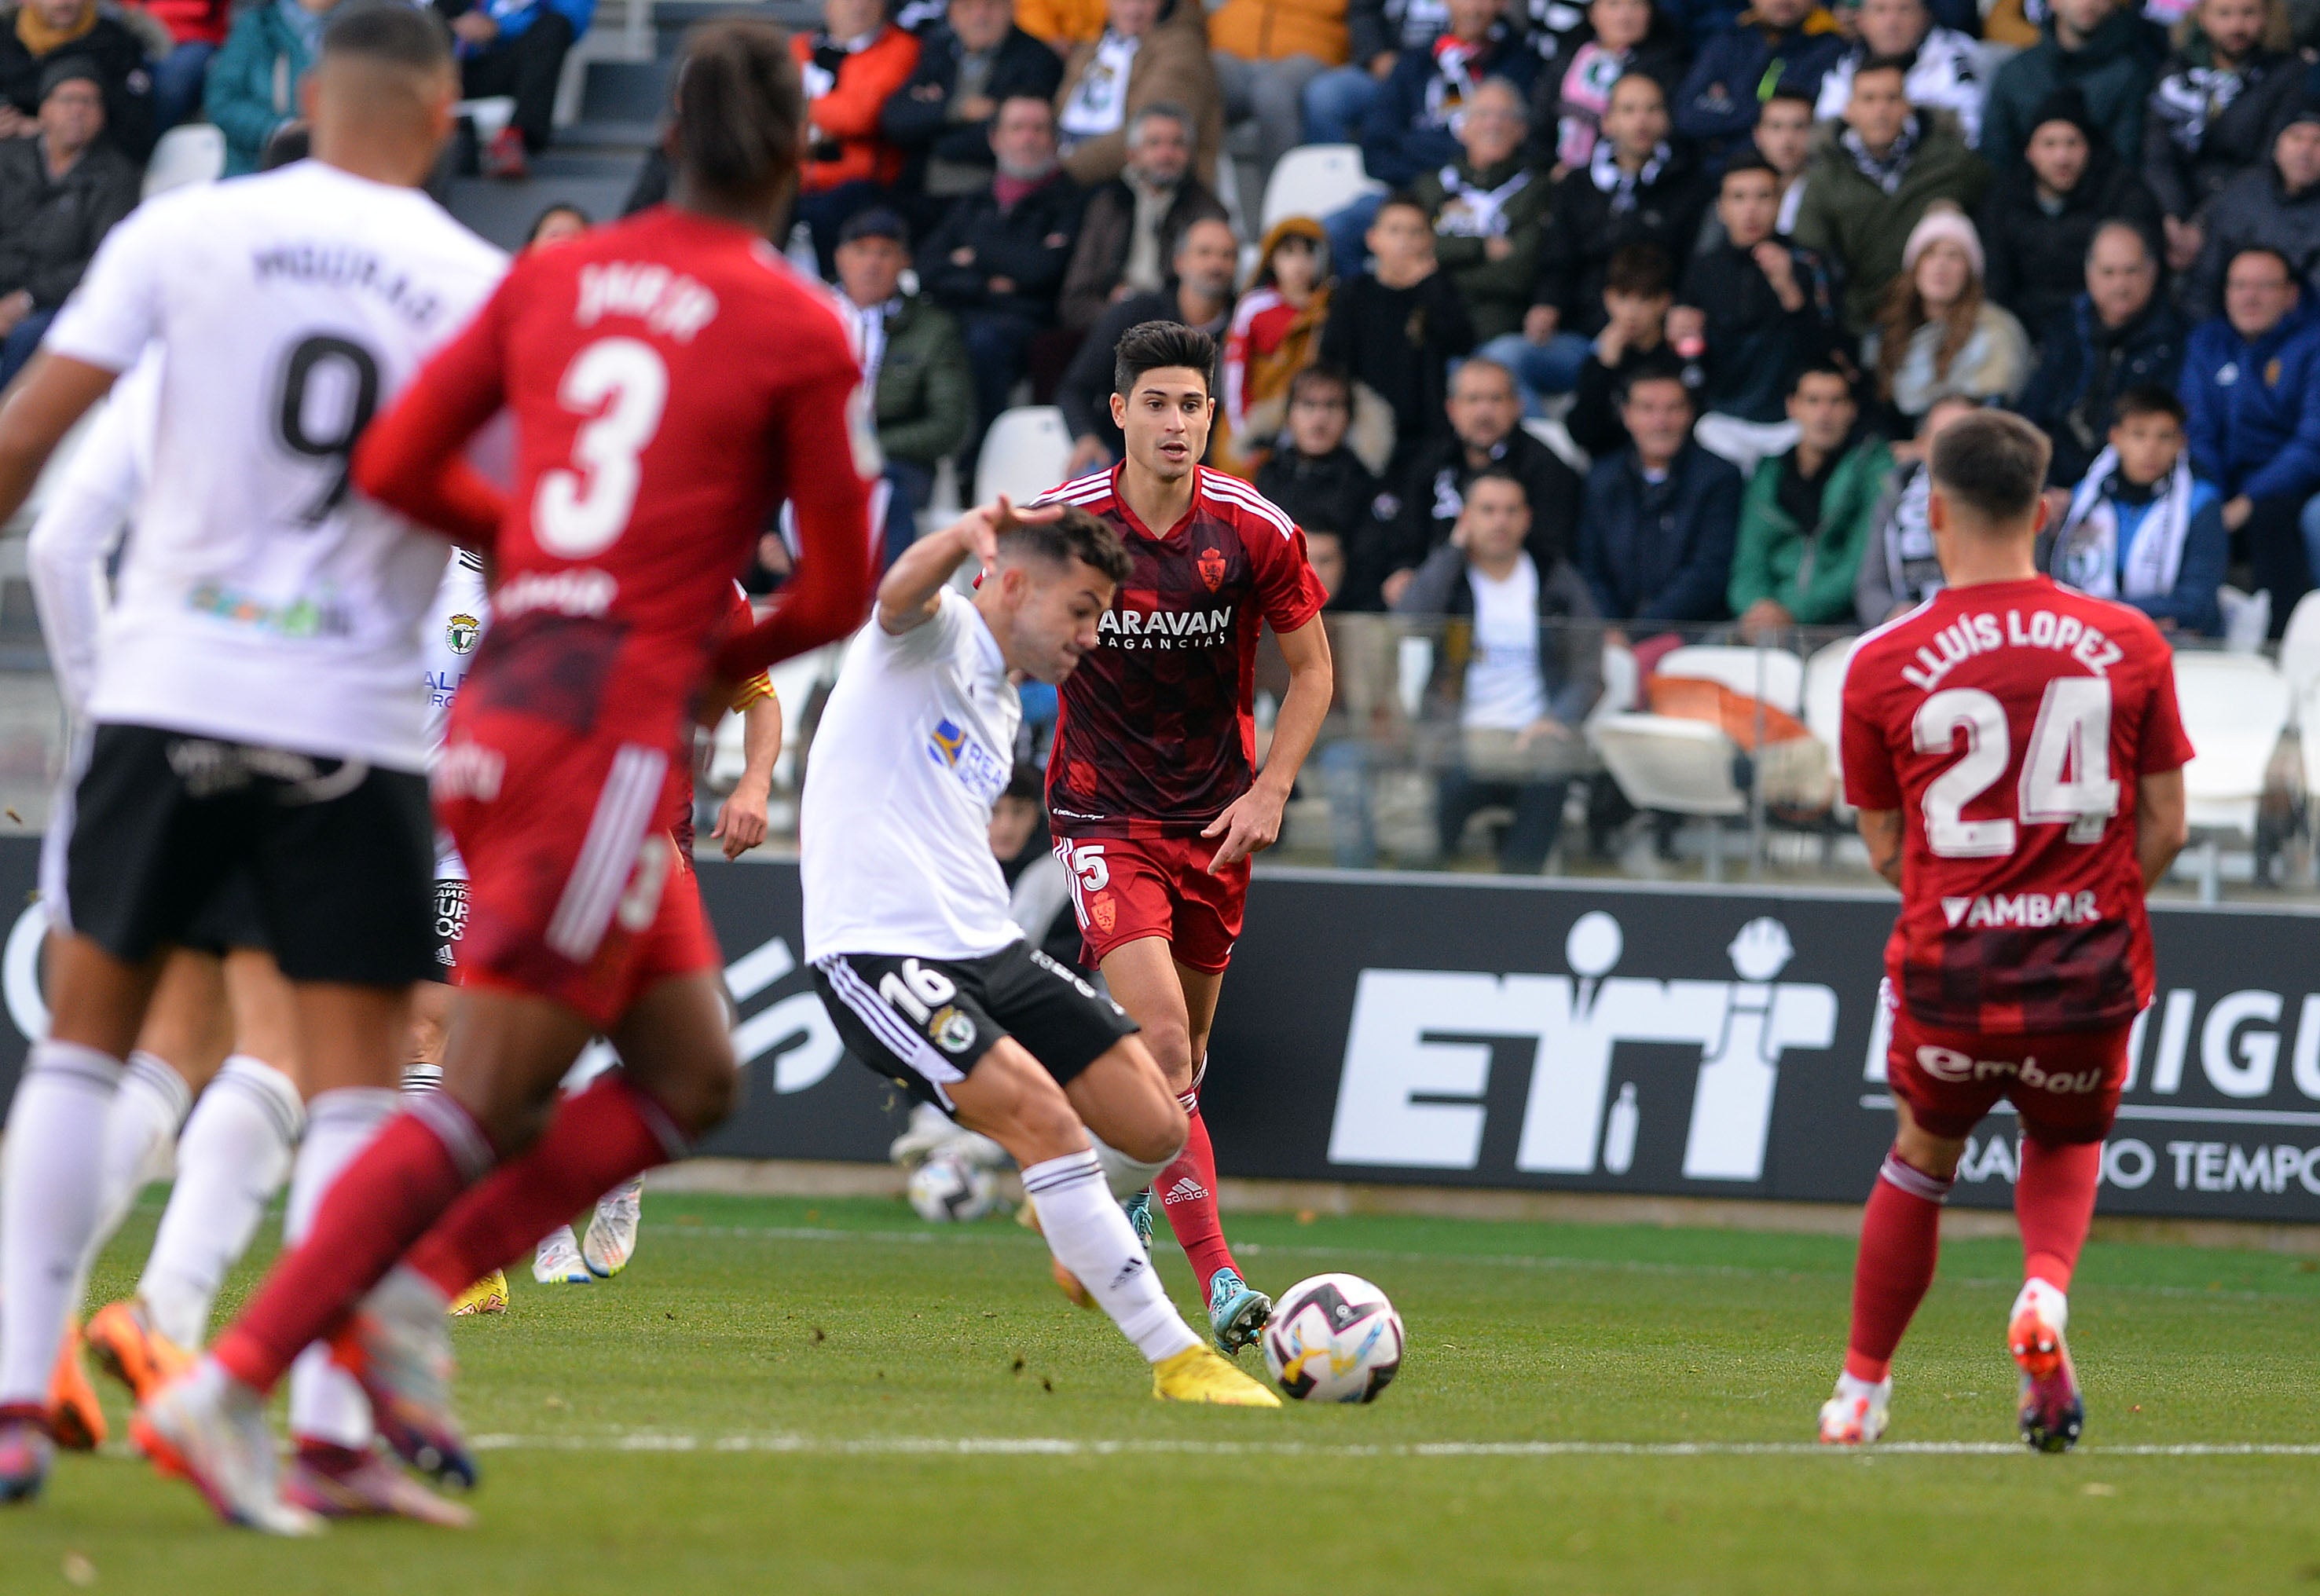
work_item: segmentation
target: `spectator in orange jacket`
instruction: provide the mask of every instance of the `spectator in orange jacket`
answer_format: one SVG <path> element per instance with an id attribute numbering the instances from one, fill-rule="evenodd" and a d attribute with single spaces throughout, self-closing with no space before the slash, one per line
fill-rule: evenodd
<path id="1" fill-rule="evenodd" d="M 1257 125 L 1258 193 L 1282 155 L 1304 140 L 1302 98 L 1305 85 L 1326 69 L 1346 64 L 1348 52 L 1346 0 L 1227 0 L 1208 19 L 1212 60 L 1223 95 L 1226 116 L 1232 124 L 1253 119 Z"/>
<path id="2" fill-rule="evenodd" d="M 1067 57 L 1077 45 L 1093 42 L 1102 36 L 1107 23 L 1106 0 L 1016 0 L 1015 24 L 1048 44 L 1060 56 Z"/>
<path id="3" fill-rule="evenodd" d="M 796 215 L 809 225 L 822 277 L 834 278 L 838 230 L 850 215 L 882 199 L 904 166 L 904 153 L 883 136 L 879 122 L 884 104 L 910 77 L 917 66 L 920 46 L 917 38 L 885 20 L 884 0 L 824 0 L 822 30 L 792 37 L 807 100 L 809 141 Z"/>
<path id="4" fill-rule="evenodd" d="M 1154 104 L 1174 104 L 1189 113 L 1194 136 L 1193 170 L 1213 189 L 1223 138 L 1223 100 L 1210 56 L 1201 0 L 1108 0 L 1108 23 L 1100 40 L 1079 45 L 1070 54 L 1056 103 L 1065 169 L 1077 185 L 1091 188 L 1118 176 L 1127 162 L 1127 129 L 1138 112 Z"/>

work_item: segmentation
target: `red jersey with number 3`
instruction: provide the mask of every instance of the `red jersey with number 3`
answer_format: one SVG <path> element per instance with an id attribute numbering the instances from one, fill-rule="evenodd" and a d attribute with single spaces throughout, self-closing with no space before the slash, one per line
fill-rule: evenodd
<path id="1" fill-rule="evenodd" d="M 1041 500 L 1078 504 L 1114 527 L 1128 547 L 1133 570 L 1100 623 L 1098 645 L 1064 681 L 1046 792 L 1056 834 L 1074 837 L 1152 837 L 1196 835 L 1254 782 L 1254 657 L 1262 623 L 1286 634 L 1315 618 L 1327 598 L 1309 562 L 1303 536 L 1288 516 L 1237 478 L 1198 466 L 1192 506 L 1175 527 L 1157 534 L 1144 527 L 1116 490 L 1121 466 L 1060 486 Z"/>
<path id="2" fill-rule="evenodd" d="M 2076 593 L 2043 578 L 1948 590 L 1862 639 L 1848 664 L 1844 693 L 1843 764 L 1847 800 L 1862 808 L 1903 814 L 1902 908 L 1886 954 L 1889 978 L 1909 1016 L 1925 1025 L 1998 1036 L 2086 1031 L 2128 1021 L 2151 999 L 2155 972 L 2136 847 L 2137 780 L 2181 767 L 2193 753 L 2178 713 L 2170 646 L 2148 618 L 2129 607 Z"/>
<path id="3" fill-rule="evenodd" d="M 838 505 L 833 522 L 867 527 L 865 473 L 876 456 L 863 430 L 857 359 L 830 294 L 742 229 L 664 206 L 521 257 L 473 322 L 429 363 L 417 385 L 456 393 L 466 414 L 496 393 L 517 420 L 518 455 L 505 515 L 494 538 L 494 618 L 453 710 L 451 741 L 467 718 L 493 712 L 530 715 L 571 733 L 666 746 L 680 771 L 692 745 L 686 713 L 716 646 L 741 618 L 733 584 L 776 506 L 790 496 Z M 827 550 L 822 557 L 866 558 L 866 529 L 859 547 Z"/>

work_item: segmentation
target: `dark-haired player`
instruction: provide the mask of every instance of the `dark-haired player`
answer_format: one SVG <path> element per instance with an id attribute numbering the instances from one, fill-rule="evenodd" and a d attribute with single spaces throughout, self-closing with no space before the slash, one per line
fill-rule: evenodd
<path id="1" fill-rule="evenodd" d="M 1134 326 L 1118 344 L 1111 409 L 1126 441 L 1119 465 L 1055 489 L 1047 498 L 1090 509 L 1118 530 L 1132 561 L 1088 657 L 1064 684 L 1047 789 L 1057 852 L 1069 869 L 1087 956 L 1137 1023 L 1190 1117 L 1186 1147 L 1155 1183 L 1163 1208 L 1194 1270 L 1219 1347 L 1228 1354 L 1252 1342 L 1270 1312 L 1270 1299 L 1246 1285 L 1225 1241 L 1218 1214 L 1214 1156 L 1199 1106 L 1199 1089 L 1221 980 L 1241 926 L 1251 857 L 1277 840 L 1283 805 L 1326 714 L 1332 691 L 1329 648 L 1319 617 L 1326 600 L 1295 524 L 1245 482 L 1200 465 L 1211 424 L 1216 346 L 1207 334 L 1172 321 Z M 1263 771 L 1255 770 L 1252 690 L 1260 625 L 1272 625 L 1291 674 Z M 1151 1235 L 1148 1199 L 1129 1205 L 1139 1233 Z"/>
<path id="2" fill-rule="evenodd" d="M 1866 1206 L 1844 1375 L 1819 1415 L 1820 1439 L 1840 1445 L 1875 1441 L 1887 1425 L 1890 1359 L 1934 1274 L 1940 1214 L 1970 1131 L 2002 1097 L 2018 1113 L 2024 1142 L 2016 1195 L 2025 1281 L 2008 1318 L 2007 1344 L 2023 1374 L 2019 1423 L 2025 1440 L 2042 1450 L 2065 1450 L 2078 1438 L 2084 1414 L 2066 1341 L 2067 1290 L 2094 1208 L 2103 1147 L 2125 1080 L 2129 1029 L 2153 991 L 2153 956 L 2143 897 L 2185 843 L 2183 766 L 2192 752 L 2178 716 L 2169 645 L 2139 610 L 2063 589 L 2035 570 L 2049 443 L 2020 418 L 1980 411 L 1944 428 L 1931 449 L 1928 522 L 1947 588 L 1862 639 L 1845 676 L 1842 739 L 1845 787 L 1873 864 L 1904 896 L 1886 957 L 1891 1039 L 1886 1064 L 1900 1125 Z"/>
<path id="3" fill-rule="evenodd" d="M 1183 1146 L 1186 1120 L 1128 1017 L 1072 969 L 1026 943 L 988 838 L 992 807 L 1008 785 L 1020 708 L 1010 672 L 1048 683 L 1065 680 L 1098 649 L 1099 625 L 1131 565 L 1116 533 L 1084 510 L 1054 506 L 1018 521 L 1004 499 L 910 548 L 882 581 L 874 623 L 856 636 L 820 724 L 801 803 L 800 840 L 807 951 L 823 1003 L 852 1054 L 917 1097 L 1000 1142 L 1014 1159 L 1058 1267 L 1078 1278 L 1153 1366 L 1155 1393 L 1163 1400 L 1277 1407 L 1278 1398 L 1207 1348 L 1176 1312 L 1116 1197 L 1142 1190 Z M 978 560 L 983 579 L 971 600 L 948 589 L 948 578 L 969 557 Z"/>
<path id="4" fill-rule="evenodd" d="M 675 79 L 672 203 L 519 260 L 500 290 L 367 434 L 354 463 L 360 488 L 495 557 L 493 620 L 457 699 L 432 781 L 437 807 L 469 870 L 468 910 L 440 1091 L 415 1094 L 331 1187 L 309 1232 L 195 1369 L 145 1404 L 146 1418 L 225 1516 L 279 1528 L 264 1396 L 304 1347 L 327 1336 L 370 1397 L 380 1432 L 406 1459 L 441 1477 L 475 1474 L 450 1406 L 447 1302 L 617 1183 L 678 1154 L 729 1113 L 737 1088 L 717 946 L 689 891 L 674 888 L 666 804 L 684 776 L 692 716 L 765 665 L 854 630 L 869 596 L 868 477 L 875 471 L 850 338 L 825 289 L 796 275 L 766 241 L 794 189 L 806 125 L 799 75 L 779 27 L 733 18 L 695 31 Z M 788 499 L 803 540 L 798 578 L 768 620 L 724 636 L 733 581 L 773 506 Z M 462 461 L 467 442 L 504 406 L 517 427 L 515 491 L 503 498 Z M 559 1104 L 556 1087 L 583 1045 L 602 1032 L 623 1064 Z"/>
<path id="5" fill-rule="evenodd" d="M 428 814 L 417 625 L 446 560 L 443 544 L 349 489 L 349 455 L 364 425 L 490 293 L 504 261 L 420 192 L 452 126 L 458 80 L 440 23 L 406 5 L 370 3 L 335 13 L 304 93 L 316 158 L 244 180 L 165 195 L 114 229 L 0 414 L 0 517 L 14 514 L 59 440 L 152 343 L 164 350 L 151 473 L 86 706 L 94 731 L 65 871 L 70 931 L 50 943 L 51 1032 L 32 1049 L 13 1106 L 0 1222 L 0 1501 L 33 1494 L 49 1463 L 41 1409 L 77 1259 L 94 1224 L 98 1139 L 165 960 L 221 881 L 241 872 L 254 884 L 264 937 L 296 992 L 309 1124 L 292 1177 L 291 1226 L 297 1231 L 338 1168 L 391 1112 L 410 987 L 430 963 Z M 273 1528 L 309 1522 L 274 1500 L 269 1451 L 264 1496 L 246 1510 Z"/>

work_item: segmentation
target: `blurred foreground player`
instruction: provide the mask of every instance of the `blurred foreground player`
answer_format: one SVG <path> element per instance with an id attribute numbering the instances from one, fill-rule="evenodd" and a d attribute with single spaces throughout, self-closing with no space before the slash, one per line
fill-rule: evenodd
<path id="1" fill-rule="evenodd" d="M 469 870 L 469 900 L 440 1091 L 417 1093 L 332 1187 L 312 1229 L 195 1368 L 146 1404 L 145 1415 L 227 1518 L 279 1525 L 264 1398 L 304 1346 L 328 1336 L 371 1398 L 380 1432 L 405 1459 L 437 1477 L 472 1482 L 475 1470 L 451 1408 L 447 1303 L 619 1182 L 681 1154 L 730 1112 L 738 1088 L 717 946 L 691 892 L 669 889 L 675 865 L 664 816 L 693 744 L 689 708 L 728 706 L 740 681 L 858 627 L 869 599 L 868 482 L 876 471 L 850 338 L 824 289 L 798 276 L 766 241 L 793 194 L 806 125 L 798 71 L 779 27 L 738 18 L 702 25 L 675 73 L 672 203 L 518 261 L 500 290 L 367 435 L 355 462 L 358 486 L 494 557 L 494 612 L 432 772 L 438 808 Z M 733 581 L 775 505 L 794 506 L 802 547 L 797 579 L 766 621 L 725 636 Z M 504 405 L 517 426 L 516 490 L 504 499 L 462 461 L 461 449 Z M 582 1047 L 603 1032 L 623 1061 L 581 1094 L 558 1101 L 556 1088 Z"/>
<path id="2" fill-rule="evenodd" d="M 1272 1303 L 1246 1284 L 1225 1241 L 1217 1209 L 1215 1159 L 1198 1100 L 1220 984 L 1242 924 L 1251 856 L 1278 839 L 1282 808 L 1329 707 L 1333 687 L 1328 644 L 1319 615 L 1328 598 L 1309 563 L 1302 536 L 1288 517 L 1242 481 L 1200 465 L 1211 428 L 1216 347 L 1209 335 L 1173 321 L 1133 326 L 1117 346 L 1112 415 L 1125 435 L 1121 463 L 1056 489 L 1045 498 L 1086 509 L 1117 530 L 1132 560 L 1089 656 L 1060 688 L 1061 712 L 1048 766 L 1048 803 L 1056 851 L 1074 877 L 1074 899 L 1088 957 L 1137 1023 L 1189 1116 L 1186 1148 L 1157 1180 L 1162 1206 L 1194 1270 L 1218 1347 L 1228 1354 L 1255 1342 Z M 1271 624 L 1291 673 L 1263 771 L 1255 771 L 1253 709 L 1255 648 L 1261 625 Z M 1152 1235 L 1147 1198 L 1128 1209 L 1140 1235 Z"/>
<path id="3" fill-rule="evenodd" d="M 1155 1395 L 1166 1400 L 1271 1408 L 1279 1399 L 1207 1348 L 1176 1312 L 1117 1198 L 1143 1190 L 1183 1146 L 1186 1119 L 1128 1017 L 1073 969 L 1029 945 L 1009 915 L 1009 892 L 988 840 L 992 809 L 1008 785 L 1021 706 L 1010 672 L 1048 683 L 1065 679 L 1098 644 L 1098 627 L 1130 564 L 1116 533 L 1081 509 L 1052 507 L 1018 521 L 1003 499 L 907 550 L 881 583 L 874 622 L 855 637 L 820 722 L 802 795 L 800 832 L 807 952 L 823 1003 L 851 1053 L 922 1102 L 932 1102 L 1012 1155 L 1051 1250 L 1154 1366 Z M 974 557 L 983 577 L 972 600 L 947 588 L 952 573 Z"/>
<path id="4" fill-rule="evenodd" d="M 1845 675 L 1842 741 L 1845 788 L 1875 869 L 1902 889 L 1902 908 L 1887 950 L 1888 1073 L 1900 1124 L 1863 1219 L 1845 1369 L 1818 1420 L 1821 1440 L 1838 1445 L 1875 1441 L 1887 1426 L 1891 1357 L 1935 1272 L 1940 1214 L 1970 1131 L 2003 1097 L 2018 1113 L 2023 1141 L 2016 1197 L 2025 1282 L 2009 1315 L 2008 1347 L 2023 1375 L 2018 1425 L 2034 1448 L 2063 1451 L 2077 1441 L 2084 1413 L 2065 1337 L 2068 1285 L 2093 1212 L 2103 1148 L 2126 1076 L 2129 1030 L 2153 991 L 2153 954 L 2143 899 L 2186 841 L 2182 767 L 2192 753 L 2178 714 L 2169 645 L 2137 609 L 2076 593 L 2036 573 L 2033 558 L 2049 443 L 2020 418 L 1980 411 L 1945 428 L 1931 449 L 1928 522 L 1947 588 L 1862 640 Z"/>
<path id="5" fill-rule="evenodd" d="M 65 870 L 67 933 L 50 944 L 50 1034 L 32 1049 L 12 1109 L 0 1235 L 0 1499 L 36 1492 L 47 1463 L 39 1405 L 96 1211 L 97 1152 L 108 1113 L 167 958 L 222 884 L 247 877 L 266 943 L 295 987 L 309 1122 L 292 1176 L 292 1232 L 341 1164 L 391 1113 L 410 987 L 427 968 L 428 817 L 417 624 L 444 563 L 443 544 L 349 489 L 349 454 L 366 422 L 490 293 L 504 260 L 420 193 L 452 125 L 458 83 L 440 24 L 405 5 L 342 6 L 303 88 L 316 157 L 265 175 L 163 196 L 115 228 L 0 413 L 0 519 L 14 514 L 67 430 L 155 343 L 163 350 L 151 475 L 105 628 L 87 708 L 94 730 Z M 260 1510 L 285 1528 L 312 1521 L 272 1499 Z"/>

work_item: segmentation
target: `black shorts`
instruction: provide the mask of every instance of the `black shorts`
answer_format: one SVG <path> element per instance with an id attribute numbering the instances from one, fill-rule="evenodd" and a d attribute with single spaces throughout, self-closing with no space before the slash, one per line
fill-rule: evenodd
<path id="1" fill-rule="evenodd" d="M 852 1056 L 922 1101 L 950 1109 L 948 1086 L 962 1080 L 993 1044 L 1012 1035 L 1062 1086 L 1067 1084 L 1119 1041 L 1139 1029 L 1127 1014 L 1068 967 L 1020 941 L 992 955 L 961 960 L 852 953 L 828 956 L 816 963 L 817 990 Z"/>
<path id="2" fill-rule="evenodd" d="M 218 957 L 238 949 L 271 950 L 254 885 L 247 870 L 237 870 L 222 880 L 190 919 L 183 934 L 177 939 L 181 945 Z"/>
<path id="3" fill-rule="evenodd" d="M 433 832 L 425 778 L 419 774 L 143 726 L 99 726 L 74 799 L 75 818 L 65 862 L 68 924 L 122 960 L 140 961 L 166 944 L 200 945 L 204 911 L 237 875 L 246 878 L 257 932 L 289 979 L 398 987 L 426 978 L 435 963 L 431 906 Z"/>
<path id="4" fill-rule="evenodd" d="M 451 983 L 456 969 L 458 947 L 463 936 L 468 911 L 467 882 L 464 878 L 438 877 L 433 887 L 433 932 L 436 959 L 428 978 L 437 982 Z"/>

